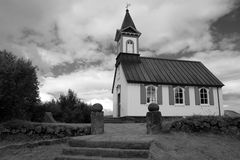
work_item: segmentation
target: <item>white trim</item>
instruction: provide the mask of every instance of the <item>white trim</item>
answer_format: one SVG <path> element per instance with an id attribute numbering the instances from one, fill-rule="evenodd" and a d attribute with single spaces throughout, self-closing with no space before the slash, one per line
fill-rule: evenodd
<path id="1" fill-rule="evenodd" d="M 202 88 L 199 88 L 198 92 L 199 90 L 199 97 L 200 105 L 202 106 L 209 107 L 210 105 L 210 100 L 209 93 L 209 89 L 205 87 L 200 87 Z M 207 102 L 209 102 L 205 104 L 206 103 L 202 104 L 204 103 L 201 103 L 201 94 L 200 90 L 202 89 L 206 89 L 207 93 Z"/>
<path id="2" fill-rule="evenodd" d="M 147 91 L 148 87 L 154 87 L 155 88 L 155 92 L 156 102 L 155 102 L 156 104 L 158 99 L 157 95 L 157 91 L 158 87 L 153 85 L 147 85 L 146 87 L 145 85 L 146 95 L 146 103 L 147 105 L 153 102 L 147 102 L 147 97 L 148 99 L 147 94 L 148 96 Z"/>
<path id="3" fill-rule="evenodd" d="M 185 106 L 185 88 L 181 87 L 182 86 L 178 86 L 173 88 L 174 92 L 173 97 L 174 95 L 174 105 L 179 106 Z M 178 88 L 182 89 L 183 95 L 183 103 L 176 103 L 175 95 L 176 91 L 177 87 Z"/>

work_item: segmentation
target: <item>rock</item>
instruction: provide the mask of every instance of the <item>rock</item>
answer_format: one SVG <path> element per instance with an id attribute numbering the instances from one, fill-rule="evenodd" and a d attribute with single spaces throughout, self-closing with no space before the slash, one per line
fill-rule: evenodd
<path id="1" fill-rule="evenodd" d="M 39 134 L 43 131 L 42 130 L 41 126 L 37 126 L 35 129 L 35 132 Z"/>
<path id="2" fill-rule="evenodd" d="M 91 108 L 91 111 L 94 112 L 101 112 L 103 109 L 102 105 L 99 103 L 94 104 Z"/>
<path id="3" fill-rule="evenodd" d="M 239 131 L 237 127 L 235 126 L 231 126 L 233 127 L 229 127 L 228 129 L 231 134 L 233 134 L 237 135 L 237 134 Z"/>
<path id="4" fill-rule="evenodd" d="M 4 128 L 2 132 L 3 133 L 10 133 L 11 132 L 10 129 L 6 128 Z"/>
<path id="5" fill-rule="evenodd" d="M 26 133 L 27 131 L 27 129 L 26 128 L 22 128 L 21 131 L 21 133 Z"/>
<path id="6" fill-rule="evenodd" d="M 49 134 L 53 134 L 54 133 L 54 129 L 48 126 L 46 129 L 46 133 Z"/>
<path id="7" fill-rule="evenodd" d="M 32 135 L 33 133 L 33 131 L 31 129 L 28 133 L 28 135 Z"/>
<path id="8" fill-rule="evenodd" d="M 83 128 L 77 128 L 77 133 L 82 133 L 84 131 Z"/>
<path id="9" fill-rule="evenodd" d="M 72 132 L 71 128 L 66 128 L 65 132 L 66 132 L 67 135 L 72 136 Z"/>
<path id="10" fill-rule="evenodd" d="M 55 134 L 58 135 L 60 133 L 61 129 L 58 125 L 55 129 Z"/>
<path id="11" fill-rule="evenodd" d="M 150 112 L 153 111 L 159 111 L 159 108 L 158 104 L 154 103 L 152 103 L 148 105 L 148 109 Z"/>
<path id="12" fill-rule="evenodd" d="M 57 135 L 60 139 L 61 138 L 65 137 L 64 133 L 60 132 L 62 133 L 58 133 Z"/>

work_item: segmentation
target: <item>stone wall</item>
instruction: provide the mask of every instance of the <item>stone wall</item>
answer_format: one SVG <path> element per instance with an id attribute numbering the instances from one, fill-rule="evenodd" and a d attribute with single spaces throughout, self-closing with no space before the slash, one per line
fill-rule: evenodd
<path id="1" fill-rule="evenodd" d="M 240 136 L 240 118 L 221 117 L 211 116 L 194 116 L 190 117 L 184 118 L 172 122 L 171 126 L 171 130 L 177 131 L 192 132 L 209 132 L 216 133 L 231 134 Z"/>
<path id="2" fill-rule="evenodd" d="M 17 121 L 12 121 L 6 122 L 0 125 L 0 136 L 9 135 L 19 134 L 20 133 L 25 134 L 31 136 L 37 135 L 40 136 L 47 136 L 51 138 L 58 138 L 74 136 L 78 136 L 87 135 L 91 134 L 91 125 L 89 124 L 73 124 L 53 123 L 39 123 L 23 121 L 15 120 Z"/>

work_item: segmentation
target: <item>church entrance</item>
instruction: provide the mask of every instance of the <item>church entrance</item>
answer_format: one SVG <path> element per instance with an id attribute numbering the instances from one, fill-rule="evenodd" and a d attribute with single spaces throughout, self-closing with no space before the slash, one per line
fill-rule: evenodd
<path id="1" fill-rule="evenodd" d="M 121 115 L 120 111 L 121 113 L 121 100 L 120 93 L 118 93 L 117 100 L 118 104 L 117 102 L 118 108 L 118 115 L 116 116 L 120 117 Z"/>

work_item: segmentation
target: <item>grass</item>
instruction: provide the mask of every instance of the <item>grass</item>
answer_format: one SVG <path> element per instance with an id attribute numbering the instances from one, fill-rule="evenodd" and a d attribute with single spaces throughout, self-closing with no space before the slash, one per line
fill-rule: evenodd
<path id="1" fill-rule="evenodd" d="M 185 159 L 194 160 L 201 160 L 205 159 L 212 160 L 240 160 L 240 139 L 234 137 L 223 135 L 218 135 L 207 133 L 197 134 L 193 134 L 181 132 L 172 132 L 174 133 L 162 134 L 158 135 L 155 143 L 152 147 L 151 150 L 156 159 L 175 160 L 187 160 Z"/>

